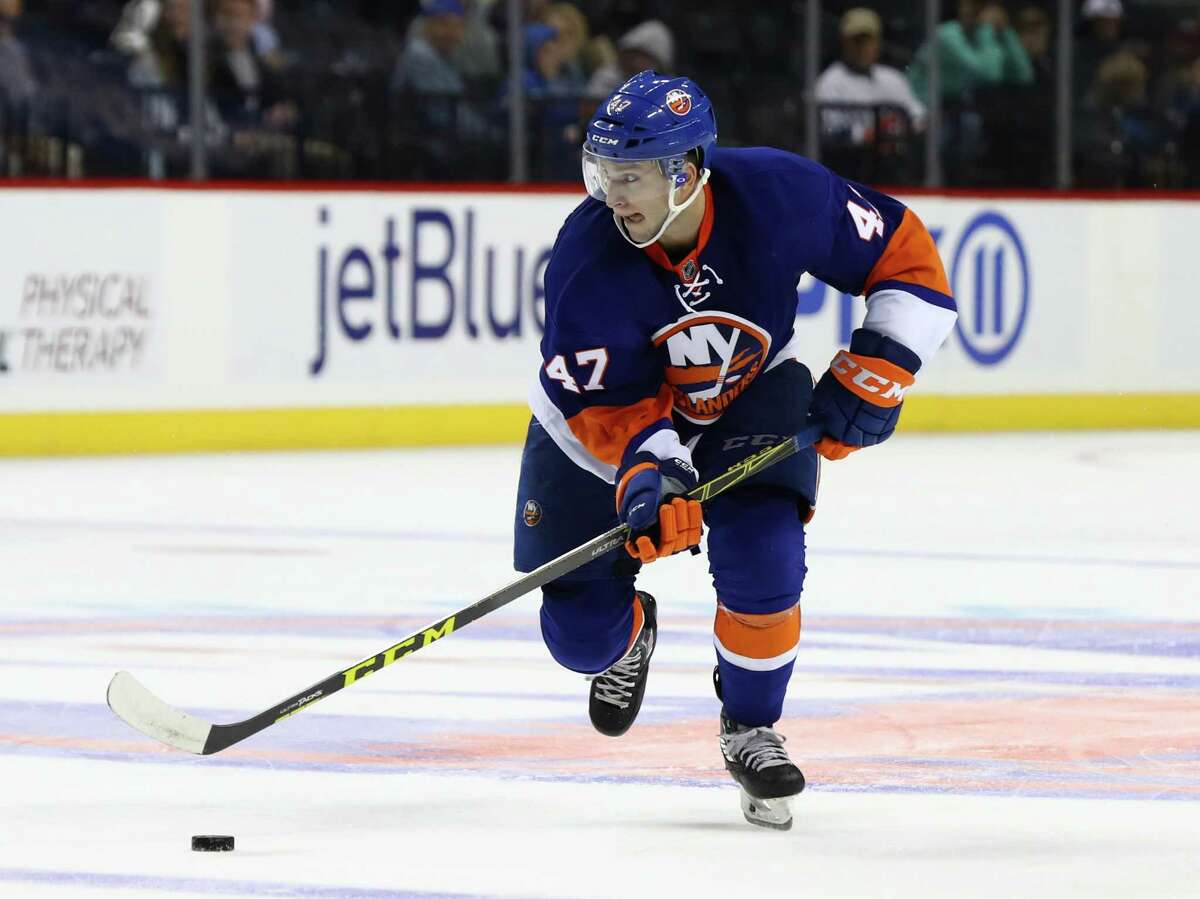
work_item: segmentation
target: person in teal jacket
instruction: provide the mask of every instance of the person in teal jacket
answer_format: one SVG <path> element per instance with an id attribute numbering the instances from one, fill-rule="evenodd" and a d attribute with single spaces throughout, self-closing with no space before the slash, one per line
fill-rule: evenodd
<path id="1" fill-rule="evenodd" d="M 991 4 L 985 5 L 979 0 L 960 0 L 957 7 L 957 18 L 939 25 L 936 40 L 941 69 L 941 100 L 950 103 L 969 103 L 975 88 L 1006 83 L 1029 84 L 1034 81 L 1034 69 L 1014 30 L 1009 26 L 1007 14 L 1002 6 Z M 929 71 L 930 49 L 928 43 L 919 49 L 908 69 L 908 78 L 915 93 L 924 103 L 929 103 Z"/>

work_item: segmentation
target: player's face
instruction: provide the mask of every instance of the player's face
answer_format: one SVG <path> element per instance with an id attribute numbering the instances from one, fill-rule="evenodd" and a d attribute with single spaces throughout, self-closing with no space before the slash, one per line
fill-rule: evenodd
<path id="1" fill-rule="evenodd" d="M 621 163 L 602 161 L 599 165 L 602 183 L 606 194 L 605 202 L 622 221 L 630 237 L 636 241 L 647 241 L 656 234 L 665 220 L 669 210 L 668 198 L 670 182 L 655 162 Z"/>

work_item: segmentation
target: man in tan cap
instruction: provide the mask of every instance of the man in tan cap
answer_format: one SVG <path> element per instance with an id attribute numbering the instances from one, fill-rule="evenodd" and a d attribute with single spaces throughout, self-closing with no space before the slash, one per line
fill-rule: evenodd
<path id="1" fill-rule="evenodd" d="M 899 107 L 905 110 L 915 130 L 924 126 L 925 107 L 915 96 L 905 76 L 898 69 L 878 63 L 881 45 L 882 23 L 877 13 L 870 8 L 856 7 L 846 11 L 840 22 L 841 58 L 830 65 L 816 81 L 815 95 L 818 103 L 831 105 L 821 111 L 822 140 L 861 147 L 875 143 L 876 119 L 875 106 Z"/>

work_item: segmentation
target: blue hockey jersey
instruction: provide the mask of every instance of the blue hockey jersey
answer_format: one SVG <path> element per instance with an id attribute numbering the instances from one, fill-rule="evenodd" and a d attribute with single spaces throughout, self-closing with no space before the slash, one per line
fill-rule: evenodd
<path id="1" fill-rule="evenodd" d="M 570 214 L 560 231 L 545 273 L 546 330 L 542 342 L 543 367 L 530 399 L 535 416 L 558 445 L 573 461 L 611 482 L 622 459 L 640 450 L 661 457 L 688 456 L 672 421 L 676 415 L 699 427 L 715 421 L 764 371 L 795 355 L 796 285 L 805 272 L 848 294 L 866 294 L 868 311 L 864 326 L 899 341 L 925 360 L 940 346 L 955 321 L 955 306 L 936 246 L 919 218 L 897 200 L 840 177 L 810 160 L 777 149 L 714 149 L 707 158 L 706 206 L 696 248 L 676 265 L 657 243 L 641 250 L 623 239 L 606 205 L 589 197 Z"/>

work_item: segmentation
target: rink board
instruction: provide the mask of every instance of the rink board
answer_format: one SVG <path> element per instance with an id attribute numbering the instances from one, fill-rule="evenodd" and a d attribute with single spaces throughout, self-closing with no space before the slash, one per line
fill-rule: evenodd
<path id="1" fill-rule="evenodd" d="M 574 191 L 426 190 L 258 190 L 134 188 L 58 190 L 23 188 L 4 191 L 5 290 L 0 292 L 0 454 L 482 443 L 518 440 L 526 418 L 524 400 L 537 372 L 544 314 L 542 277 L 559 224 L 581 198 Z M 1200 426 L 1200 360 L 1189 343 L 1200 330 L 1200 304 L 1191 302 L 1191 237 L 1200 230 L 1200 203 L 1181 201 L 922 196 L 906 198 L 937 240 L 961 311 L 958 326 L 939 355 L 922 371 L 902 421 L 909 431 Z M 863 316 L 864 303 L 805 275 L 797 287 L 797 325 L 804 360 L 819 373 Z M 598 314 L 603 314 L 605 284 L 593 285 Z"/>

